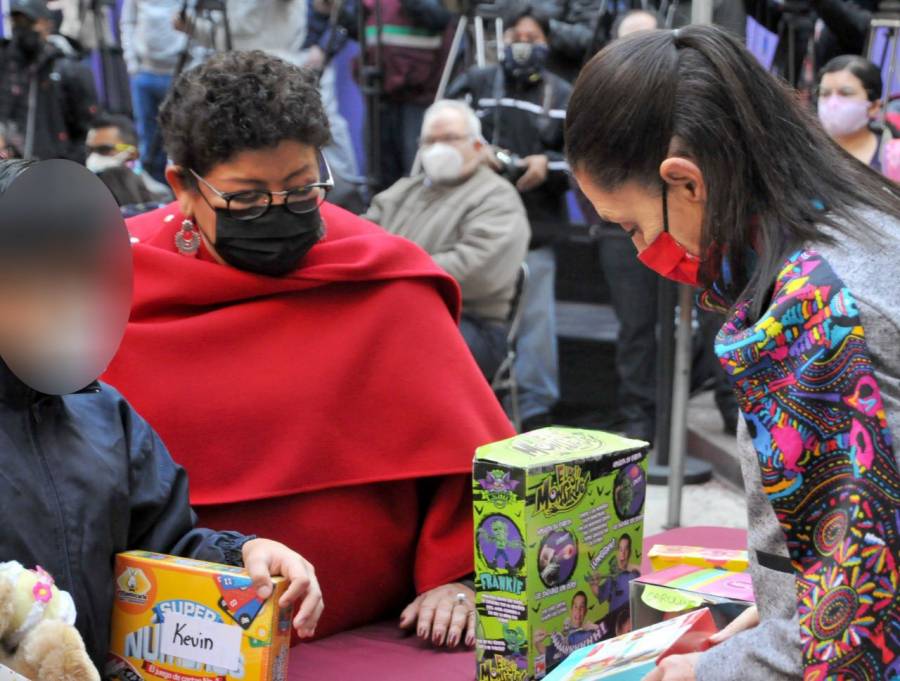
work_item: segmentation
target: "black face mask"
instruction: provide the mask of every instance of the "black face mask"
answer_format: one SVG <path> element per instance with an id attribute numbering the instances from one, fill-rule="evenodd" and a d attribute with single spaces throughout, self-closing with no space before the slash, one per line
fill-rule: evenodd
<path id="1" fill-rule="evenodd" d="M 13 32 L 13 43 L 27 61 L 33 61 L 36 56 L 40 53 L 42 45 L 42 38 L 32 27 L 14 27 Z"/>
<path id="2" fill-rule="evenodd" d="M 503 66 L 510 77 L 521 82 L 536 82 L 540 80 L 549 55 L 549 49 L 546 45 L 529 43 L 514 43 L 506 45 Z"/>
<path id="3" fill-rule="evenodd" d="M 273 277 L 283 276 L 296 270 L 307 253 L 324 235 L 323 224 L 318 209 L 309 213 L 299 214 L 290 213 L 282 206 L 271 206 L 263 216 L 252 220 L 238 220 L 230 216 L 226 209 L 216 208 L 216 233 L 215 250 L 229 265 L 242 270 Z"/>

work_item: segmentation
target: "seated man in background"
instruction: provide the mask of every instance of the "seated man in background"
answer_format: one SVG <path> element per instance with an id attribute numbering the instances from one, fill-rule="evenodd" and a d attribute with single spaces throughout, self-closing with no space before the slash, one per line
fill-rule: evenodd
<path id="1" fill-rule="evenodd" d="M 524 206 L 515 187 L 484 164 L 484 143 L 479 120 L 469 106 L 460 101 L 442 100 L 432 105 L 425 114 L 420 143 L 420 158 L 424 172 L 398 181 L 388 189 L 375 196 L 366 217 L 393 233 L 415 242 L 430 254 L 436 263 L 456 279 L 462 288 L 463 311 L 460 323 L 461 332 L 486 378 L 490 381 L 506 353 L 506 324 L 519 270 L 525 258 L 530 237 L 530 229 Z"/>
<path id="2" fill-rule="evenodd" d="M 169 188 L 156 180 L 142 168 L 139 158 L 138 139 L 134 123 L 128 118 L 121 115 L 98 115 L 93 121 L 87 135 L 86 144 L 86 167 L 92 172 L 98 175 L 111 190 L 120 206 L 135 204 L 165 203 L 172 200 L 172 194 Z"/>
<path id="3" fill-rule="evenodd" d="M 468 100 L 481 120 L 485 137 L 494 148 L 490 158 L 494 169 L 516 185 L 526 209 L 532 234 L 526 261 L 529 268 L 529 285 L 522 302 L 522 325 L 516 360 L 523 430 L 533 430 L 550 424 L 554 407 L 560 396 L 560 390 L 555 295 L 556 264 L 554 243 L 567 229 L 569 218 L 566 201 L 568 178 L 564 152 L 563 126 L 571 85 L 547 70 L 549 21 L 529 4 L 514 6 L 506 26 L 503 62 L 482 68 L 473 67 L 456 78 L 448 87 L 447 98 Z"/>

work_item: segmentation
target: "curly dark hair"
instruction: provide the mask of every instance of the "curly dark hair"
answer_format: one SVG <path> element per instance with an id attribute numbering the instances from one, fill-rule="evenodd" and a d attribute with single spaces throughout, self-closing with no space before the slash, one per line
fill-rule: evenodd
<path id="1" fill-rule="evenodd" d="M 166 151 L 175 164 L 204 175 L 217 165 L 246 150 L 271 148 L 286 140 L 293 140 L 320 148 L 330 141 L 329 126 L 313 72 L 258 51 L 220 53 L 181 75 L 161 106 L 159 118 Z"/>

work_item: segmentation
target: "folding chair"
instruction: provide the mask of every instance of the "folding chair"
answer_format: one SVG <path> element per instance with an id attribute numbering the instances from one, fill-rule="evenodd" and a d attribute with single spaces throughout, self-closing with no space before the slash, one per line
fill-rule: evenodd
<path id="1" fill-rule="evenodd" d="M 528 266 L 523 261 L 519 272 L 508 318 L 507 351 L 506 355 L 492 380 L 492 388 L 499 399 L 503 400 L 504 395 L 509 395 L 507 412 L 517 432 L 521 431 L 521 418 L 519 402 L 519 389 L 516 369 L 517 345 L 521 325 L 522 311 L 522 301 L 527 289 L 529 276 Z"/>

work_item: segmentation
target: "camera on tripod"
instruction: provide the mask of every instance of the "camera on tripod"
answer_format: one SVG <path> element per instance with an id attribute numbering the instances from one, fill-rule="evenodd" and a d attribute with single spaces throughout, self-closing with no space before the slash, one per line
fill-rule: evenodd
<path id="1" fill-rule="evenodd" d="M 204 12 L 226 12 L 226 4 L 224 0 L 197 0 L 194 11 L 197 14 Z"/>

